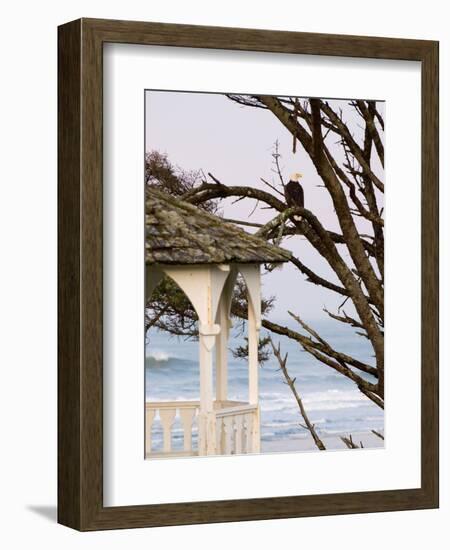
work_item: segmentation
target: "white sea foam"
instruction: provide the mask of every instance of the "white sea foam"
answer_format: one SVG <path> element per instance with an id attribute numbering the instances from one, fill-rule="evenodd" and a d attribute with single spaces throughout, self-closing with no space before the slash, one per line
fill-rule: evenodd
<path id="1" fill-rule="evenodd" d="M 267 428 L 286 428 L 296 426 L 298 426 L 300 421 L 300 417 L 298 421 L 292 422 L 277 421 L 273 422 L 265 422 L 264 425 Z"/>
<path id="2" fill-rule="evenodd" d="M 303 400 L 304 404 L 316 407 L 329 406 L 334 409 L 336 405 L 357 406 L 364 405 L 367 403 L 367 399 L 362 393 L 357 390 L 343 390 L 332 389 L 321 392 L 314 392 L 307 394 Z M 327 408 L 322 410 L 328 410 Z"/>
<path id="3" fill-rule="evenodd" d="M 170 359 L 175 357 L 171 355 L 167 352 L 166 351 L 162 351 L 156 350 L 158 351 L 154 351 L 147 355 L 147 357 L 152 359 L 156 362 L 166 362 Z"/>
<path id="4" fill-rule="evenodd" d="M 367 399 L 357 390 L 328 390 L 323 392 L 312 392 L 304 395 L 302 400 L 308 412 L 319 411 L 327 411 L 363 407 L 367 405 Z M 281 394 L 266 394 L 265 396 L 261 395 L 261 400 L 264 401 L 264 409 L 271 412 L 280 411 L 287 409 L 292 409 L 293 403 L 293 398 L 289 395 L 282 396 Z"/>

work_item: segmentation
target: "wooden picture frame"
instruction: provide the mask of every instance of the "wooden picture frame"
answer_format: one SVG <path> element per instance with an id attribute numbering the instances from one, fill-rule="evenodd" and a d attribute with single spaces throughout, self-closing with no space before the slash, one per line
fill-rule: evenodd
<path id="1" fill-rule="evenodd" d="M 438 506 L 438 43 L 431 41 L 332 35 L 93 19 L 81 19 L 59 26 L 58 39 L 58 221 L 58 302 L 58 522 L 81 531 L 235 521 L 434 508 Z M 235 50 L 419 61 L 422 69 L 422 305 L 421 411 L 422 415 L 421 488 L 413 489 L 236 500 L 110 507 L 103 506 L 102 313 L 103 309 L 102 286 L 102 46 L 107 42 Z"/>

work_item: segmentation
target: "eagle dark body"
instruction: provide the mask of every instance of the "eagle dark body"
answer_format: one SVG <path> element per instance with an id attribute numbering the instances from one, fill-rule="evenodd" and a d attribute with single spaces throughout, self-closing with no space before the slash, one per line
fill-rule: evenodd
<path id="1" fill-rule="evenodd" d="M 286 185 L 284 190 L 286 202 L 289 207 L 304 207 L 304 192 L 302 186 L 296 181 L 290 180 Z"/>

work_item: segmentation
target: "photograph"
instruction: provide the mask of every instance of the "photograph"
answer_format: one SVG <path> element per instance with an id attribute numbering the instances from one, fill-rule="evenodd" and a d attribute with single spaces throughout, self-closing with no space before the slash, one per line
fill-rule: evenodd
<path id="1" fill-rule="evenodd" d="M 381 99 L 349 99 L 145 90 L 145 253 L 146 276 L 145 307 L 145 459 L 265 453 L 363 450 L 384 447 L 384 188 L 385 102 Z"/>

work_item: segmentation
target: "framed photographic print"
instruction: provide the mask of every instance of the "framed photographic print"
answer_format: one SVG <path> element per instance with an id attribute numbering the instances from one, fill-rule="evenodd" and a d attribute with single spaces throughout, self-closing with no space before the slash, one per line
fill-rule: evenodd
<path id="1" fill-rule="evenodd" d="M 427 508 L 438 507 L 438 43 L 426 41 L 88 19 L 81 19 L 59 27 L 59 245 L 58 522 L 82 531 Z"/>

